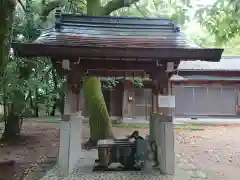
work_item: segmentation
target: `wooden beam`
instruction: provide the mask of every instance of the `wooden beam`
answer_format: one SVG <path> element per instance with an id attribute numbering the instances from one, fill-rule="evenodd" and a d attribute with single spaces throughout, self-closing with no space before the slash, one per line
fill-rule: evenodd
<path id="1" fill-rule="evenodd" d="M 166 69 L 167 63 L 156 60 L 156 61 L 130 60 L 131 61 L 123 60 L 96 60 L 86 59 L 76 60 L 77 58 L 74 59 L 70 59 L 74 66 L 78 66 L 79 70 L 81 68 L 88 70 L 89 69 L 93 70 L 108 71 L 108 70 L 115 71 L 133 71 L 131 72 L 140 71 L 144 71 L 147 73 L 151 72 L 155 69 L 157 64 L 161 66 L 162 68 Z M 51 61 L 55 64 L 61 65 L 61 60 L 54 59 Z M 175 69 L 177 68 L 178 62 L 175 62 Z M 58 67 L 62 68 L 59 66 L 58 66 Z"/>
<path id="2" fill-rule="evenodd" d="M 139 70 L 149 72 L 153 70 L 156 65 L 154 64 L 157 64 L 153 61 L 136 61 L 138 60 L 132 61 L 128 61 L 118 60 L 114 61 L 108 60 L 81 60 L 81 62 L 79 65 L 84 67 L 86 69 L 105 70 L 116 70 L 121 71 L 119 70 L 126 71 L 137 71 Z"/>
<path id="3" fill-rule="evenodd" d="M 102 77 L 128 77 L 139 76 L 141 77 L 146 75 L 146 73 L 150 72 L 151 65 L 146 65 L 148 71 L 145 70 L 145 71 L 141 69 L 142 64 L 136 66 L 140 69 L 142 70 L 136 70 L 138 68 L 135 68 L 135 70 L 129 70 L 134 68 L 129 68 L 135 64 L 130 64 L 130 66 L 126 67 L 124 68 L 126 69 L 118 69 L 114 64 L 113 62 L 109 64 L 105 64 L 101 61 L 95 65 L 94 64 L 90 65 L 90 61 L 88 64 L 83 63 L 79 64 L 74 64 L 74 62 L 72 62 L 72 69 L 69 71 L 62 69 L 62 66 L 61 61 L 56 62 L 56 58 L 52 60 L 54 68 L 56 68 L 57 71 L 59 75 L 66 75 L 72 72 L 72 71 L 82 71 L 82 69 L 84 69 L 84 73 L 90 75 Z M 87 66 L 91 68 L 97 68 L 95 69 L 88 69 L 83 67 Z M 123 68 L 124 67 L 119 64 L 121 63 L 115 63 L 120 66 L 119 67 Z M 102 62 L 102 66 L 101 64 L 100 62 Z M 97 66 L 98 68 L 94 67 Z M 112 67 L 110 66 L 113 65 Z M 101 68 L 103 69 L 98 69 Z M 72 73 L 75 74 L 74 72 Z"/>
<path id="4" fill-rule="evenodd" d="M 88 70 L 88 71 L 87 75 L 90 76 L 106 77 L 142 77 L 146 75 L 147 74 L 143 71 L 131 72 L 118 71 L 104 70 L 103 71 L 99 70 Z"/>
<path id="5" fill-rule="evenodd" d="M 166 47 L 160 48 L 138 48 L 128 47 L 124 48 L 116 47 L 96 47 L 88 46 L 90 47 L 85 46 L 85 47 L 70 45 L 58 45 L 34 44 L 28 43 L 30 44 L 13 43 L 12 46 L 14 50 L 15 55 L 25 57 L 34 57 L 38 56 L 51 57 L 67 57 L 71 56 L 74 57 L 82 57 L 80 58 L 89 57 L 98 57 L 105 58 L 103 57 L 116 58 L 146 58 L 157 59 L 165 61 L 179 60 L 199 60 L 214 61 L 218 62 L 220 60 L 223 49 L 212 49 L 190 48 L 177 48 L 179 47 L 171 48 Z"/>

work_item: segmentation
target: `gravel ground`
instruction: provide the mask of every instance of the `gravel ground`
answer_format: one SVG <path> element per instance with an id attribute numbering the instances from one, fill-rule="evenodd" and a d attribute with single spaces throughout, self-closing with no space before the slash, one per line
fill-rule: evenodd
<path id="1" fill-rule="evenodd" d="M 61 170 L 57 166 L 47 173 L 41 180 L 53 180 L 57 179 L 62 180 L 113 180 L 111 179 L 118 180 L 145 180 L 143 179 L 155 180 L 203 180 L 207 178 L 206 174 L 199 170 L 188 158 L 187 154 L 183 153 L 177 153 L 176 156 L 176 171 L 175 169 L 176 174 L 174 177 L 170 176 L 165 176 L 161 175 L 159 170 L 154 170 L 142 172 L 92 172 L 94 161 L 97 157 L 97 151 L 91 150 L 93 151 L 85 151 L 83 155 L 84 159 L 80 159 L 73 172 L 67 177 L 62 177 Z M 116 136 L 122 136 L 130 134 L 134 129 L 126 128 L 114 128 L 114 132 Z M 179 141 L 184 142 L 184 138 L 179 138 L 176 142 L 176 152 L 179 152 Z M 90 136 L 87 128 L 85 128 L 84 135 L 84 139 L 86 139 Z M 139 130 L 143 137 L 148 131 L 147 129 L 143 128 Z M 177 137 L 178 135 L 180 133 L 177 133 Z"/>
<path id="2" fill-rule="evenodd" d="M 220 126 L 216 127 L 205 127 L 205 131 L 191 131 L 181 132 L 181 134 L 176 137 L 185 137 L 183 141 L 181 141 L 177 144 L 179 148 L 178 151 L 187 154 L 188 159 L 199 168 L 206 173 L 208 179 L 213 180 L 239 180 L 240 174 L 240 126 Z"/>
<path id="3" fill-rule="evenodd" d="M 62 180 L 113 180 L 147 180 L 145 179 L 152 180 L 176 180 L 205 179 L 206 175 L 202 172 L 198 171 L 196 167 L 194 165 L 190 164 L 186 161 L 183 161 L 178 158 L 181 156 L 177 156 L 177 164 L 180 165 L 176 167 L 176 175 L 175 177 L 169 176 L 162 176 L 158 170 L 145 171 L 141 172 L 92 172 L 92 167 L 93 163 L 97 156 L 97 151 L 93 150 L 91 151 L 85 152 L 84 157 L 84 159 L 80 159 L 74 171 L 67 177 L 62 177 L 61 171 L 60 169 L 56 167 L 54 168 L 46 174 L 47 175 L 40 180 L 53 180 L 57 179 Z M 182 162 L 182 166 L 181 168 L 181 164 Z"/>
<path id="4" fill-rule="evenodd" d="M 201 127 L 205 130 L 192 130 L 186 129 L 176 130 L 176 177 L 163 177 L 155 174 L 143 173 L 138 172 L 133 174 L 124 172 L 104 173 L 92 173 L 90 168 L 77 166 L 73 174 L 64 180 L 87 178 L 100 180 L 109 178 L 114 179 L 118 178 L 125 179 L 144 179 L 141 177 L 148 178 L 161 179 L 190 180 L 201 180 L 205 179 L 212 180 L 239 180 L 240 174 L 240 126 L 217 126 L 213 127 Z M 58 130 L 59 124 L 57 123 L 34 123 L 26 122 L 24 126 L 22 135 L 30 138 L 24 138 L 24 140 L 17 144 L 8 145 L 6 144 L 0 148 L 1 161 L 15 160 L 16 168 L 6 166 L 5 168 L 0 167 L 0 180 L 8 180 L 13 178 L 7 178 L 9 173 L 13 173 L 19 177 L 22 173 L 28 172 L 29 168 L 44 157 L 50 156 L 54 158 L 56 157 L 59 144 Z M 61 172 L 55 167 L 45 175 L 46 180 L 65 179 L 61 176 Z M 113 131 L 116 136 L 123 136 L 128 135 L 135 129 L 127 128 L 119 128 L 113 127 Z M 89 138 L 89 131 L 87 127 L 84 128 L 84 139 Z M 148 130 L 143 128 L 138 130 L 144 137 Z M 89 157 L 91 153 L 89 152 L 85 157 Z M 84 161 L 87 165 L 87 160 L 81 160 L 80 162 Z M 35 178 L 29 178 L 32 180 Z"/>
<path id="5" fill-rule="evenodd" d="M 81 169 L 80 165 L 78 163 L 76 170 L 67 178 L 59 178 L 64 180 L 83 179 L 112 179 L 121 178 L 119 179 L 130 180 L 147 178 L 150 179 L 161 179 L 190 180 L 202 180 L 206 179 L 211 180 L 239 180 L 240 174 L 240 126 L 224 126 L 206 127 L 207 126 L 199 128 L 202 130 L 194 130 L 184 129 L 176 130 L 176 144 L 175 148 L 176 154 L 176 173 L 175 177 L 165 177 L 156 172 L 152 174 L 135 172 L 133 174 L 129 172 L 99 173 L 92 173 L 90 169 L 85 174 Z M 128 134 L 134 129 L 124 128 L 114 128 L 114 132 L 118 137 Z M 147 129 L 140 129 L 141 136 L 147 133 Z M 88 131 L 86 127 L 85 137 L 88 137 Z M 50 172 L 53 178 L 58 178 Z M 51 179 L 47 175 L 45 180 Z"/>

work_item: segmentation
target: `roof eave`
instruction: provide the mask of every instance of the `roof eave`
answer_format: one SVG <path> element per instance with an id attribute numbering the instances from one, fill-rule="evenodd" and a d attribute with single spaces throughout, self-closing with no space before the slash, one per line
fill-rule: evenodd
<path id="1" fill-rule="evenodd" d="M 142 48 L 126 47 L 122 48 L 118 47 L 94 47 L 88 46 L 82 47 L 70 45 L 58 45 L 42 44 L 12 43 L 12 47 L 14 51 L 15 56 L 28 57 L 48 56 L 49 57 L 67 57 L 71 56 L 76 57 L 108 57 L 112 58 L 116 57 L 123 58 L 141 58 L 160 59 L 166 61 L 179 60 L 197 60 L 201 59 L 207 61 L 211 61 L 216 62 L 220 61 L 223 49 L 203 49 L 195 48 L 197 49 L 189 48 Z"/>

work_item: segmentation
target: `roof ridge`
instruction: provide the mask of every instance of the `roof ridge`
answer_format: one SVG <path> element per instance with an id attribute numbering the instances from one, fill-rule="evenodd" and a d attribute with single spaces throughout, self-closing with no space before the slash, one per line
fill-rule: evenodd
<path id="1" fill-rule="evenodd" d="M 174 24 L 172 20 L 167 18 L 162 18 L 142 17 L 124 17 L 104 16 L 90 16 L 79 14 L 64 13 L 61 9 L 57 9 L 55 13 L 55 19 L 56 17 L 55 26 L 56 29 L 60 29 L 62 25 L 69 25 L 70 27 L 71 23 L 75 26 L 79 24 L 92 24 L 109 25 L 113 25 L 111 26 L 118 25 L 123 25 L 140 26 L 142 25 L 160 27 L 168 27 L 174 31 L 175 32 L 180 32 L 180 27 L 176 24 Z"/>

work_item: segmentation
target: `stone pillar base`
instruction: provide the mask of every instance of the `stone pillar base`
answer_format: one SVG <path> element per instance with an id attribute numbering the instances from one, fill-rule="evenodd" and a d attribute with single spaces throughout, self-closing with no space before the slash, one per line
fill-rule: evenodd
<path id="1" fill-rule="evenodd" d="M 159 136 L 157 136 L 156 141 L 158 148 L 158 159 L 160 170 L 163 174 L 174 175 L 175 171 L 175 157 L 174 144 L 175 142 L 174 138 L 173 123 L 171 122 L 160 122 L 159 125 Z"/>
<path id="2" fill-rule="evenodd" d="M 157 157 L 159 164 L 159 166 L 161 173 L 169 175 L 174 175 L 175 171 L 175 156 L 174 145 L 175 141 L 174 134 L 174 128 L 172 120 L 172 117 L 168 116 L 163 116 L 159 114 L 156 114 L 152 117 L 154 117 L 154 122 L 153 133 L 153 137 L 156 142 L 157 146 Z"/>
<path id="3" fill-rule="evenodd" d="M 63 118 L 60 124 L 60 144 L 59 151 L 58 164 L 63 171 L 65 176 L 66 176 L 70 173 L 71 173 L 78 160 L 81 158 L 82 154 L 82 120 L 83 118 L 78 114 L 80 113 L 73 113 L 70 115 L 63 115 Z"/>

